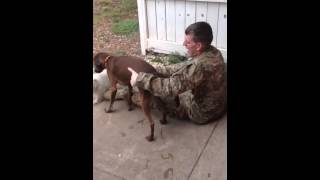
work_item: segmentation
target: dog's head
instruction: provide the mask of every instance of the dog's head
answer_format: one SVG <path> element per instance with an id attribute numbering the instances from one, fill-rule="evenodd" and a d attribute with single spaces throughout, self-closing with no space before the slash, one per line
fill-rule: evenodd
<path id="1" fill-rule="evenodd" d="M 103 52 L 99 52 L 101 53 L 97 53 L 93 58 L 94 70 L 96 73 L 99 73 L 103 71 L 106 67 L 107 60 L 112 56 L 110 54 Z"/>

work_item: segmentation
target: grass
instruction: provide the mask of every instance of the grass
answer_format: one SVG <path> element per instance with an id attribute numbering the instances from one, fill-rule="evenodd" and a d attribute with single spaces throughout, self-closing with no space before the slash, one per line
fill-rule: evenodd
<path id="1" fill-rule="evenodd" d="M 98 17 L 94 17 L 94 24 L 96 24 L 101 20 L 107 17 L 108 18 L 109 18 L 115 23 L 119 22 L 124 19 L 131 16 L 131 15 L 137 11 L 137 4 L 136 0 L 123 0 L 117 1 L 113 0 L 100 0 L 99 4 L 101 8 L 100 7 L 100 12 L 96 15 L 94 15 Z"/>
<path id="2" fill-rule="evenodd" d="M 180 55 L 178 52 L 175 52 L 168 55 L 168 63 L 170 64 L 174 64 L 182 62 L 186 59 L 185 57 Z"/>
<path id="3" fill-rule="evenodd" d="M 135 0 L 122 0 L 121 3 L 122 10 L 126 11 L 127 12 L 132 12 L 137 10 L 137 1 Z"/>
<path id="4" fill-rule="evenodd" d="M 97 24 L 101 19 L 102 17 L 98 15 L 94 15 L 93 18 L 93 24 Z"/>
<path id="5" fill-rule="evenodd" d="M 151 62 L 159 63 L 163 63 L 162 62 L 161 58 L 156 56 L 154 59 L 151 59 Z"/>
<path id="6" fill-rule="evenodd" d="M 121 35 L 129 35 L 139 31 L 139 25 L 138 21 L 129 19 L 127 20 L 123 20 L 113 24 L 111 30 L 114 34 Z"/>
<path id="7" fill-rule="evenodd" d="M 128 54 L 126 52 L 122 50 L 119 50 L 114 53 L 116 56 L 124 56 Z"/>
<path id="8" fill-rule="evenodd" d="M 159 63 L 165 65 L 176 64 L 185 61 L 187 59 L 186 57 L 181 55 L 177 52 L 169 53 L 171 54 L 156 53 L 153 51 L 149 51 L 149 55 L 150 54 L 155 57 L 149 60 L 152 62 L 157 63 Z"/>
<path id="9" fill-rule="evenodd" d="M 101 6 L 107 6 L 111 4 L 112 2 L 112 0 L 100 0 L 100 2 L 99 2 Z"/>

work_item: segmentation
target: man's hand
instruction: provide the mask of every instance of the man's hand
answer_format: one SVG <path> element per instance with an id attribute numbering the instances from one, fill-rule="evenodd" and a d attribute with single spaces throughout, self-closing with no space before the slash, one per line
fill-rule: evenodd
<path id="1" fill-rule="evenodd" d="M 131 73 L 131 77 L 130 82 L 131 86 L 134 86 L 136 84 L 136 80 L 138 75 L 138 73 L 129 67 L 128 68 L 128 69 Z"/>

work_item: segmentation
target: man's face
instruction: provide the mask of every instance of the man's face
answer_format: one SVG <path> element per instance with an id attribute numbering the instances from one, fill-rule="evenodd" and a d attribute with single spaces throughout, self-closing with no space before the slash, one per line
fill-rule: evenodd
<path id="1" fill-rule="evenodd" d="M 193 41 L 192 39 L 193 35 L 192 35 L 188 34 L 190 35 L 185 35 L 185 39 L 183 44 L 186 48 L 188 50 L 187 53 L 192 57 L 196 56 L 200 54 L 201 45 L 202 44 L 198 42 L 198 43 Z"/>

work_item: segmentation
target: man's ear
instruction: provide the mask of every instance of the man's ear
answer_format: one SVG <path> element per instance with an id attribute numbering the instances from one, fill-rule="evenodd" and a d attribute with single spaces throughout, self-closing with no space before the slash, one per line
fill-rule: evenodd
<path id="1" fill-rule="evenodd" d="M 201 51 L 203 47 L 203 44 L 199 42 L 197 42 L 196 45 L 196 49 L 197 51 Z"/>

